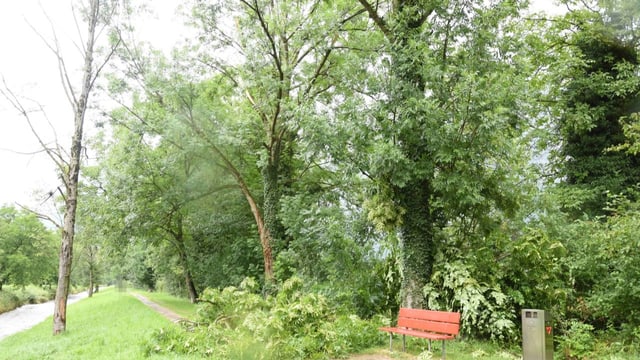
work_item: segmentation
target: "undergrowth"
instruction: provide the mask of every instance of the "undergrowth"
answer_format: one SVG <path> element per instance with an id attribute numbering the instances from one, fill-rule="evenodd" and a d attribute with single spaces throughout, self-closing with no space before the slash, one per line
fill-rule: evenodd
<path id="1" fill-rule="evenodd" d="M 200 299 L 205 303 L 198 309 L 198 322 L 190 323 L 181 329 L 161 329 L 156 331 L 145 346 L 147 355 L 176 353 L 199 355 L 205 357 L 231 359 L 318 359 L 339 358 L 372 346 L 384 344 L 387 338 L 377 328 L 383 324 L 382 317 L 366 321 L 355 315 L 331 307 L 323 295 L 304 291 L 302 280 L 295 277 L 284 282 L 275 296 L 263 297 L 254 279 L 245 279 L 239 287 L 228 287 L 222 290 L 206 289 Z"/>
<path id="2" fill-rule="evenodd" d="M 11 292 L 6 291 L 2 290 L 4 291 L 0 291 L 0 313 L 4 313 L 5 312 L 10 311 L 16 308 L 20 305 L 20 301 L 18 297 L 16 295 Z"/>
<path id="3" fill-rule="evenodd" d="M 55 295 L 55 287 L 44 288 L 39 286 L 33 285 L 22 286 L 6 285 L 0 293 L 0 314 L 6 312 L 13 310 L 25 304 L 37 304 L 46 302 L 52 300 Z M 84 290 L 83 288 L 76 286 L 72 286 L 71 293 L 77 293 Z"/>
<path id="4" fill-rule="evenodd" d="M 45 289 L 34 285 L 22 286 L 10 286 L 4 286 L 2 291 L 0 291 L 0 313 L 2 313 L 13 310 L 25 304 L 31 304 L 42 303 L 51 300 L 55 293 L 55 289 Z"/>

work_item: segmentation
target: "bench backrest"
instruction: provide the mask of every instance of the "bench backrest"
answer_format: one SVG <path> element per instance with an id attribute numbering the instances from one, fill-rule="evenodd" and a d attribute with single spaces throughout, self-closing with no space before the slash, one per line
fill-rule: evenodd
<path id="1" fill-rule="evenodd" d="M 399 312 L 397 327 L 402 327 L 429 332 L 451 335 L 456 335 L 459 333 L 460 321 L 460 312 L 448 312 L 436 311 L 417 309 L 401 308 Z"/>

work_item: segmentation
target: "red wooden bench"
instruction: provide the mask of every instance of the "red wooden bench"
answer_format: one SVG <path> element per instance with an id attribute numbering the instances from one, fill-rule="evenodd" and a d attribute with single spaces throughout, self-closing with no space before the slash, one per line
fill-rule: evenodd
<path id="1" fill-rule="evenodd" d="M 397 327 L 383 327 L 379 329 L 389 333 L 390 337 L 390 349 L 392 349 L 393 333 L 403 334 L 403 351 L 406 351 L 406 345 L 405 336 L 407 335 L 429 339 L 429 351 L 431 351 L 431 340 L 442 340 L 442 358 L 445 359 L 445 340 L 452 340 L 458 335 L 460 326 L 460 312 L 449 312 L 425 310 L 417 309 L 401 308 L 399 312 Z"/>

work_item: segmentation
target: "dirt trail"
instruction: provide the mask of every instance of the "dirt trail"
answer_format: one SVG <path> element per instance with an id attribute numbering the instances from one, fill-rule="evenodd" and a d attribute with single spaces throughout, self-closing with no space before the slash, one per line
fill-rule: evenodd
<path id="1" fill-rule="evenodd" d="M 24 305 L 14 310 L 0 314 L 0 340 L 4 339 L 4 338 L 24 330 L 26 330 L 38 324 L 43 321 L 48 317 L 53 315 L 54 305 L 52 300 L 41 304 L 32 304 Z M 88 295 L 86 291 L 81 293 L 69 295 L 67 304 L 71 304 L 87 297 Z"/>
<path id="2" fill-rule="evenodd" d="M 174 322 L 178 322 L 185 319 L 184 318 L 172 311 L 157 304 L 153 302 L 147 298 L 141 295 L 136 293 L 132 293 L 132 295 L 142 302 L 142 303 L 146 305 L 167 318 Z"/>

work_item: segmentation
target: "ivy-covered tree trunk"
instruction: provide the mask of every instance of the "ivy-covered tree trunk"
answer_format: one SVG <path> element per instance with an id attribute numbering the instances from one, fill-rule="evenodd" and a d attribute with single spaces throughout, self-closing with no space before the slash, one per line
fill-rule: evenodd
<path id="1" fill-rule="evenodd" d="M 434 231 L 435 225 L 433 215 L 433 210 L 430 203 L 431 189 L 429 180 L 423 179 L 409 183 L 406 187 L 394 191 L 399 205 L 408 211 L 402 217 L 402 223 L 400 230 L 402 249 L 402 255 L 404 267 L 403 271 L 404 277 L 402 287 L 402 306 L 412 308 L 423 308 L 423 290 L 431 275 L 435 252 Z"/>
<path id="2" fill-rule="evenodd" d="M 430 279 L 435 251 L 433 213 L 431 203 L 433 196 L 433 167 L 419 177 L 415 177 L 405 185 L 392 187 L 394 197 L 404 211 L 401 218 L 400 235 L 403 250 L 404 278 L 402 289 L 402 305 L 411 308 L 424 308 L 423 290 Z M 415 54 L 411 44 L 416 41 L 421 41 L 418 36 L 428 13 L 427 9 L 421 9 L 414 0 L 397 1 L 395 11 L 397 19 L 405 19 L 395 30 L 396 41 L 392 46 L 393 66 L 392 70 L 398 89 L 393 105 L 399 108 L 399 116 L 412 117 L 410 123 L 416 124 L 406 131 L 399 131 L 397 142 L 402 151 L 411 162 L 417 164 L 424 163 L 424 158 L 431 153 L 427 139 L 417 137 L 415 132 L 426 126 L 424 122 L 427 115 L 417 109 L 408 109 L 411 105 L 423 100 L 425 92 L 424 65 L 420 57 Z M 409 122 L 405 119 L 400 119 L 401 122 Z"/>
<path id="3" fill-rule="evenodd" d="M 387 19 L 383 19 L 371 4 L 364 0 L 359 0 L 370 17 L 387 38 L 391 59 L 391 75 L 392 87 L 387 112 L 394 115 L 383 118 L 392 124 L 383 127 L 391 129 L 391 134 L 387 134 L 408 161 L 422 170 L 417 172 L 415 167 L 408 169 L 390 168 L 388 174 L 382 174 L 384 181 L 391 191 L 391 199 L 401 210 L 399 228 L 402 252 L 404 277 L 401 300 L 403 307 L 424 308 L 423 289 L 430 279 L 436 245 L 434 240 L 436 211 L 432 206 L 434 166 L 429 157 L 433 152 L 427 138 L 418 134 L 426 129 L 429 115 L 423 112 L 418 105 L 425 97 L 426 85 L 424 56 L 416 51 L 415 44 L 424 40 L 420 38 L 424 22 L 433 10 L 433 4 L 426 4 L 418 0 L 402 0 L 393 2 L 393 8 Z M 412 180 L 404 182 L 395 181 L 391 173 L 408 171 L 413 173 L 406 175 Z"/>
<path id="4" fill-rule="evenodd" d="M 278 214 L 280 203 L 279 166 L 278 159 L 277 157 L 262 168 L 263 185 L 263 197 L 264 195 L 262 210 L 263 208 L 264 225 L 271 235 L 274 251 L 276 252 L 283 250 L 283 244 L 280 243 L 284 237 L 284 233 L 282 225 L 278 218 Z"/>

